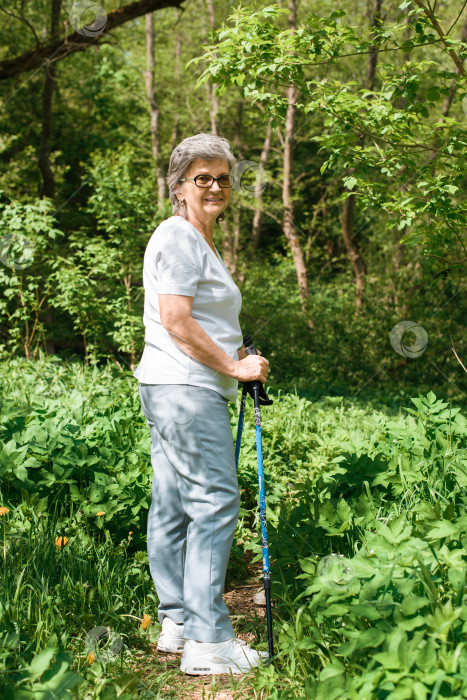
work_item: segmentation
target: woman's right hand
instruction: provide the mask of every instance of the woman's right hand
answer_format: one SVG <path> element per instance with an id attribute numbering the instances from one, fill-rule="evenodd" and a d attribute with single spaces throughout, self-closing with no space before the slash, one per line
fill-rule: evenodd
<path id="1" fill-rule="evenodd" d="M 267 380 L 269 368 L 269 361 L 264 357 L 256 355 L 247 355 L 244 359 L 237 361 L 235 367 L 235 379 L 242 382 L 256 381 L 257 380 L 264 384 Z"/>

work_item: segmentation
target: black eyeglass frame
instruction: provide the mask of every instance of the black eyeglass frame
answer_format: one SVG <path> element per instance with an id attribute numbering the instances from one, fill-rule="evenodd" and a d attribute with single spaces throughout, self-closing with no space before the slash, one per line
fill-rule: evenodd
<path id="1" fill-rule="evenodd" d="M 184 178 L 180 180 L 180 182 L 193 181 L 197 187 L 205 189 L 209 188 L 213 185 L 214 181 L 217 181 L 219 186 L 223 189 L 227 189 L 233 187 L 235 180 L 234 176 L 228 175 L 231 181 L 231 185 L 220 185 L 220 178 L 226 177 L 225 175 L 221 175 L 216 177 L 210 175 L 211 181 L 208 185 L 200 185 L 195 181 L 200 177 L 204 177 L 209 176 L 206 174 L 202 173 L 192 178 Z"/>

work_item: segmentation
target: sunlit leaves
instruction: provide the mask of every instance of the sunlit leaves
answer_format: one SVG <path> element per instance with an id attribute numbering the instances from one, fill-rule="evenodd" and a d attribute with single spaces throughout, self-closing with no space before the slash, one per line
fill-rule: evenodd
<path id="1" fill-rule="evenodd" d="M 369 34 L 369 29 L 351 26 L 345 22 L 346 12 L 340 9 L 325 17 L 309 15 L 295 32 L 285 29 L 281 11 L 275 7 L 253 13 L 241 8 L 234 13 L 219 35 L 219 44 L 205 49 L 204 56 L 193 59 L 206 65 L 199 82 L 215 75 L 220 92 L 230 85 L 240 85 L 244 97 L 262 104 L 275 126 L 284 119 L 287 107 L 283 87 L 293 84 L 301 91 L 297 107 L 306 113 L 321 112 L 326 130 L 310 139 L 319 142 L 328 162 L 341 171 L 351 166 L 358 172 L 343 187 L 359 193 L 358 206 L 363 211 L 385 208 L 388 228 L 406 232 L 401 242 L 424 246 L 424 251 L 441 260 L 465 256 L 466 206 L 458 193 L 464 173 L 464 153 L 454 144 L 467 141 L 461 103 L 465 90 L 465 78 L 446 68 L 454 63 L 435 33 L 428 17 L 420 13 L 412 25 L 412 36 L 406 40 L 407 27 L 402 13 L 393 24 L 383 22 Z M 364 62 L 376 46 L 379 52 L 375 87 L 371 90 L 365 89 L 363 77 L 358 81 L 341 79 L 342 65 L 350 61 L 356 72 L 364 76 Z M 451 91 L 453 78 L 458 83 L 450 116 L 440 120 L 442 102 Z M 393 50 L 409 51 L 429 45 L 431 53 L 427 58 L 427 47 L 404 64 Z M 417 193 L 418 181 L 433 179 L 433 188 L 422 194 Z M 463 48 L 460 41 L 449 38 L 449 47 L 460 54 Z M 408 190 L 416 192 L 408 208 L 404 203 Z M 387 62 L 387 57 L 395 55 L 393 63 Z M 411 18 L 416 10 L 410 9 L 407 16 Z M 408 8 L 409 4 L 403 3 L 400 9 Z"/>

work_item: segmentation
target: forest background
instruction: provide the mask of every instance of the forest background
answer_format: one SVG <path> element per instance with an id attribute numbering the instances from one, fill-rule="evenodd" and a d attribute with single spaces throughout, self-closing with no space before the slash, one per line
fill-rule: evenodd
<path id="1" fill-rule="evenodd" d="M 437 3 L 448 37 L 441 40 L 429 4 L 389 2 L 347 2 L 335 9 L 333 2 L 254 3 L 243 9 L 235 2 L 145 2 L 87 7 L 86 3 L 17 2 L 2 8 L 0 212 L 1 252 L 0 351 L 3 358 L 18 354 L 34 360 L 42 353 L 92 362 L 111 361 L 123 369 L 134 369 L 144 346 L 142 268 L 145 245 L 157 224 L 172 213 L 165 182 L 170 152 L 181 139 L 206 130 L 227 137 L 238 158 L 237 181 L 226 219 L 216 230 L 215 241 L 243 295 L 242 331 L 251 335 L 271 364 L 270 383 L 320 394 L 356 395 L 363 390 L 380 388 L 394 396 L 411 386 L 423 391 L 439 385 L 448 396 L 462 396 L 463 371 L 452 348 L 465 363 L 463 272 L 465 268 L 465 58 L 466 20 L 462 2 Z M 213 33 L 226 22 L 224 36 Z"/>
<path id="2" fill-rule="evenodd" d="M 213 238 L 242 293 L 241 326 L 271 363 L 267 389 L 275 403 L 262 411 L 268 529 L 270 542 L 275 664 L 231 684 L 222 698 L 390 700 L 467 697 L 467 425 L 458 405 L 465 397 L 467 354 L 465 333 L 467 42 L 467 0 L 296 0 L 240 2 L 211 0 L 146 0 L 130 1 L 0 0 L 0 526 L 0 695 L 8 700 L 218 697 L 219 685 L 189 688 L 176 660 L 157 653 L 157 598 L 147 562 L 146 527 L 152 480 L 149 434 L 133 374 L 144 346 L 142 265 L 145 247 L 157 224 L 172 214 L 165 180 L 171 149 L 185 137 L 205 131 L 227 137 L 238 159 L 231 202 Z M 226 581 L 236 635 L 266 649 L 265 624 L 256 605 L 235 598 L 241 588 L 253 593 L 261 584 L 256 443 L 250 405 L 246 414 L 238 474 L 242 500 Z M 238 424 L 239 400 L 228 405 L 232 429 Z"/>

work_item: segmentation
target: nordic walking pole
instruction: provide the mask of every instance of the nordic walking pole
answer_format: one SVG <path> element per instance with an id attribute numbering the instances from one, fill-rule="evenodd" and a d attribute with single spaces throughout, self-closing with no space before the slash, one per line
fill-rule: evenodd
<path id="1" fill-rule="evenodd" d="M 243 426 L 246 399 L 247 389 L 247 385 L 245 382 L 243 386 L 238 426 L 235 447 L 235 458 L 236 468 L 238 472 L 238 464 L 240 449 Z"/>
<path id="2" fill-rule="evenodd" d="M 260 396 L 263 404 L 272 404 L 272 400 L 268 398 L 260 381 L 254 381 L 248 383 L 254 398 L 255 422 L 257 453 L 261 530 L 262 538 L 263 578 L 266 601 L 266 608 L 269 662 L 271 665 L 274 654 L 273 641 L 271 601 L 271 586 L 268 545 L 267 532 L 266 509 L 264 478 L 261 431 L 260 404 Z M 244 340 L 245 354 L 257 354 L 251 338 L 251 336 L 245 336 Z M 244 408 L 243 398 L 246 398 L 245 385 L 242 397 L 242 404 Z"/>

